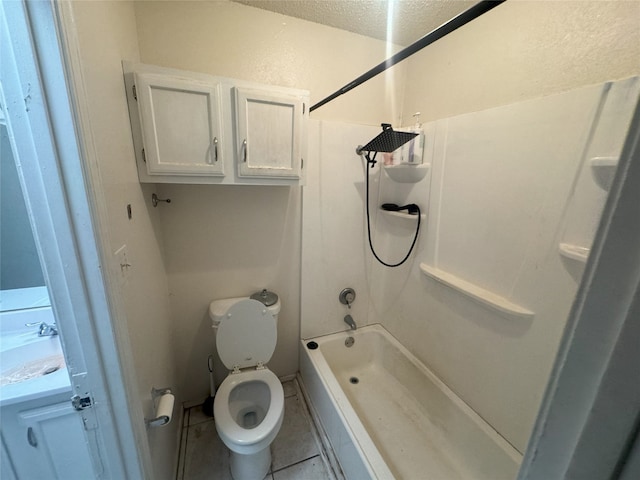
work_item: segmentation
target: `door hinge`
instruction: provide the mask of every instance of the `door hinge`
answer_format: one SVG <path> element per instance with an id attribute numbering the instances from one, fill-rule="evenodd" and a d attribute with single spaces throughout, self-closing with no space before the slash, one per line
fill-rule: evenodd
<path id="1" fill-rule="evenodd" d="M 71 397 L 71 402 L 74 409 L 80 411 L 93 406 L 93 402 L 90 396 L 81 397 L 81 396 L 77 394 Z"/>
<path id="2" fill-rule="evenodd" d="M 306 105 L 303 101 L 303 112 L 301 113 L 305 114 L 306 109 Z"/>
<path id="3" fill-rule="evenodd" d="M 301 169 L 305 168 L 304 167 L 304 160 L 305 159 L 301 158 Z"/>
<path id="4" fill-rule="evenodd" d="M 137 100 L 137 92 L 136 87 L 134 84 L 132 87 L 132 91 L 134 100 L 138 101 Z"/>

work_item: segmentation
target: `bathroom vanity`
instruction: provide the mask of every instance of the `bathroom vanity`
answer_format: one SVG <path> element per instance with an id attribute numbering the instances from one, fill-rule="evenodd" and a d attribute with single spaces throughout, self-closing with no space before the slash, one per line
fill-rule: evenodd
<path id="1" fill-rule="evenodd" d="M 0 459 L 0 477 L 5 480 L 40 478 L 95 478 L 82 419 L 71 403 L 72 390 L 58 335 L 38 337 L 38 328 L 33 324 L 41 322 L 54 323 L 51 307 L 0 313 L 0 415 L 2 419 Z"/>

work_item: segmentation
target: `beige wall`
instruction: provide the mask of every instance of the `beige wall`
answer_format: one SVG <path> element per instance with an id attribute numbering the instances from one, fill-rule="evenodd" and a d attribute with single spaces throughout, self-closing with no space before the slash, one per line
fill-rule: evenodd
<path id="1" fill-rule="evenodd" d="M 435 120 L 568 90 L 580 86 L 600 83 L 608 80 L 619 79 L 640 73 L 640 1 L 524 1 L 510 0 L 423 50 L 407 60 L 407 79 L 403 103 L 403 125 L 412 124 L 411 113 L 421 111 L 423 121 Z"/>
<path id="2" fill-rule="evenodd" d="M 388 53 L 384 42 L 340 30 L 223 0 L 211 1 L 145 1 L 136 3 L 136 10 L 141 61 L 145 63 L 277 85 L 310 90 L 312 105 L 326 97 L 387 58 Z M 398 123 L 405 67 L 400 65 L 314 112 L 311 118 L 340 120 L 363 124 Z"/>
<path id="3" fill-rule="evenodd" d="M 213 299 L 247 295 L 262 288 L 269 288 L 280 295 L 282 303 L 278 332 L 278 345 L 269 366 L 279 377 L 297 373 L 300 307 L 301 191 L 300 187 L 274 187 L 163 185 L 157 190 L 173 202 L 159 208 L 165 247 L 165 260 L 169 284 L 172 320 L 175 326 L 174 344 L 177 370 L 184 373 L 182 384 L 187 401 L 202 401 L 208 394 L 207 357 L 214 349 L 214 339 L 207 313 L 208 304 Z M 385 58 L 385 43 L 320 25 L 225 1 L 203 2 L 136 2 L 136 12 L 140 59 L 144 63 L 271 84 L 311 90 L 312 104 L 328 95 Z M 398 119 L 401 78 L 392 90 L 386 83 L 403 73 L 400 67 L 389 78 L 381 77 L 367 86 L 313 113 L 314 117 L 344 118 L 352 122 L 374 124 Z M 218 361 L 216 372 L 218 383 L 226 373 Z"/>
<path id="4" fill-rule="evenodd" d="M 151 398 L 151 387 L 173 387 L 177 396 L 176 415 L 181 415 L 179 383 L 176 374 L 166 275 L 158 242 L 159 236 L 154 226 L 158 220 L 158 213 L 150 206 L 151 189 L 142 187 L 138 182 L 122 74 L 121 62 L 123 58 L 136 60 L 138 55 L 136 27 L 133 6 L 130 2 L 74 2 L 73 8 L 79 40 L 90 125 L 96 149 L 97 165 L 92 166 L 98 170 L 104 197 L 97 200 L 106 202 L 109 241 L 112 253 L 126 243 L 129 253 L 130 275 L 119 291 L 126 315 L 116 321 L 126 323 L 129 334 L 138 386 L 137 393 L 143 404 L 131 408 L 143 408 L 145 418 L 154 415 Z M 180 423 L 178 419 L 165 428 L 147 430 L 154 471 L 153 479 L 170 479 L 175 477 Z M 106 267 L 114 271 L 121 271 L 114 255 L 113 264 Z M 133 216 L 130 221 L 127 216 L 127 204 L 131 204 Z"/>

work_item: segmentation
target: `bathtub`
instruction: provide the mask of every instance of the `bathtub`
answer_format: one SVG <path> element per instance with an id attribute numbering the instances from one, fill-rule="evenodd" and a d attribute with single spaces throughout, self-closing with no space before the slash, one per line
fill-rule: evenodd
<path id="1" fill-rule="evenodd" d="M 352 332 L 344 332 L 302 341 L 300 352 L 300 376 L 314 415 L 318 419 L 347 480 L 371 479 L 435 479 L 511 480 L 515 478 L 523 456 L 492 428 L 380 325 L 371 325 Z M 350 348 L 344 344 L 350 335 L 355 341 Z"/>

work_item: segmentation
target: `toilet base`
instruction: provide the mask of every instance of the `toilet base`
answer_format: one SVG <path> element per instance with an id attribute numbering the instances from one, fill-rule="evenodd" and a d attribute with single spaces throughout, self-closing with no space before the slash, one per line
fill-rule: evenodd
<path id="1" fill-rule="evenodd" d="M 268 473 L 271 463 L 271 458 L 270 445 L 257 453 L 246 455 L 231 451 L 230 454 L 230 467 L 232 476 L 234 480 L 263 480 Z"/>

